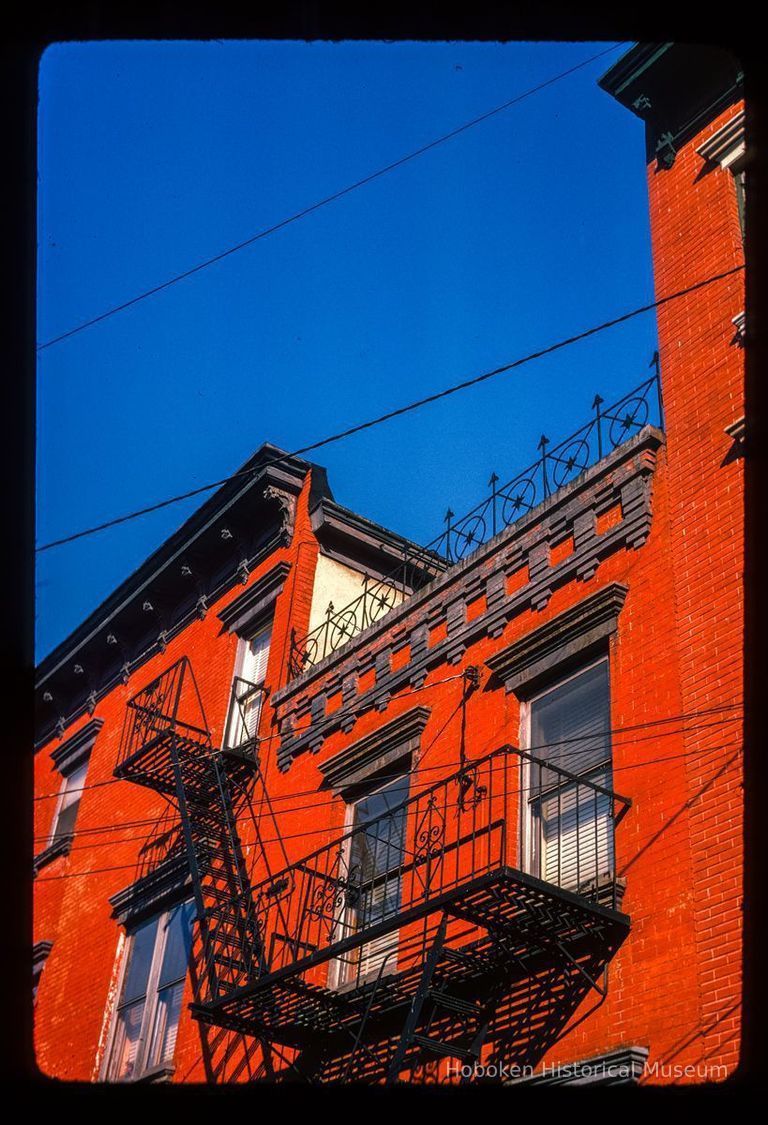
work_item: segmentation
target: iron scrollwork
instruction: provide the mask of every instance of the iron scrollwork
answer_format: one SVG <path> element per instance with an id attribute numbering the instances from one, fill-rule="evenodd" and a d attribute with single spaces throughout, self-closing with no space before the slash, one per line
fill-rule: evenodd
<path id="1" fill-rule="evenodd" d="M 594 396 L 592 418 L 574 433 L 553 446 L 546 434 L 540 437 L 537 460 L 501 486 L 497 474 L 490 476 L 490 493 L 469 512 L 457 519 L 450 507 L 444 516 L 445 529 L 424 548 L 408 547 L 391 573 L 375 581 L 364 575 L 362 593 L 340 610 L 329 604 L 324 621 L 303 638 L 293 637 L 289 673 L 294 677 L 315 664 L 390 611 L 398 603 L 452 564 L 462 561 L 499 532 L 504 531 L 556 491 L 577 479 L 583 472 L 642 429 L 656 415 L 662 425 L 662 411 L 658 357 L 653 358 L 654 374 L 606 409 L 601 395 Z"/>

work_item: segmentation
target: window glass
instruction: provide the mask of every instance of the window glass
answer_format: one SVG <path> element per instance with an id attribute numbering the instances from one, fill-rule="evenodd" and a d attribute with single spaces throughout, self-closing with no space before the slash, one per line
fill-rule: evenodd
<path id="1" fill-rule="evenodd" d="M 610 705 L 607 660 L 601 662 L 558 685 L 535 699 L 530 703 L 530 732 L 529 743 L 532 756 L 577 774 L 581 774 L 610 759 Z M 554 771 L 533 769 L 533 784 L 546 786 L 555 783 L 559 777 Z"/>
<path id="2" fill-rule="evenodd" d="M 191 925 L 195 908 L 190 900 L 139 926 L 130 939 L 120 1001 L 115 1018 L 115 1027 L 107 1075 L 110 1080 L 123 1080 L 137 1077 L 155 1067 L 171 1061 L 175 1046 L 191 943 Z"/>
<path id="3" fill-rule="evenodd" d="M 357 802 L 354 812 L 353 827 L 363 829 L 352 837 L 350 849 L 350 878 L 363 888 L 358 907 L 358 926 L 367 926 L 392 915 L 399 908 L 400 894 L 400 877 L 398 869 L 403 863 L 405 824 L 405 801 L 408 795 L 409 779 L 407 775 L 395 780 L 377 792 Z M 393 872 L 392 877 L 386 878 L 388 872 Z"/>
<path id="4" fill-rule="evenodd" d="M 611 788 L 610 702 L 607 660 L 602 660 L 533 699 L 529 706 L 529 744 L 532 757 L 565 770 L 583 780 L 575 781 L 554 769 L 532 763 L 528 772 L 529 845 L 528 856 L 529 869 L 546 881 L 573 891 L 594 894 L 596 886 L 612 876 L 614 863 L 612 802 L 610 796 L 594 787 Z"/>
<path id="5" fill-rule="evenodd" d="M 52 837 L 52 842 L 73 833 L 88 767 L 88 763 L 86 762 L 65 777 L 62 788 L 62 795 Z"/>
<path id="6" fill-rule="evenodd" d="M 125 977 L 120 1004 L 126 1003 L 146 994 L 159 920 L 155 918 L 140 927 L 131 938 Z"/>
<path id="7" fill-rule="evenodd" d="M 190 953 L 191 925 L 193 909 L 192 902 L 178 905 L 167 917 L 165 946 L 159 980 L 159 987 L 163 987 L 185 977 Z"/>
<path id="8" fill-rule="evenodd" d="M 112 1080 L 126 1079 L 134 1076 L 145 1002 L 142 1000 L 121 1010 L 118 1015 L 109 1076 Z"/>
<path id="9" fill-rule="evenodd" d="M 148 1060 L 148 1066 L 155 1066 L 170 1062 L 173 1056 L 176 1041 L 184 987 L 184 980 L 159 991 Z"/>
<path id="10" fill-rule="evenodd" d="M 337 932 L 339 938 L 372 926 L 396 915 L 401 903 L 402 867 L 405 859 L 406 803 L 409 791 L 409 776 L 405 774 L 377 791 L 358 800 L 352 805 L 351 827 L 360 830 L 353 833 L 348 841 L 345 861 L 348 866 L 348 886 L 345 904 Z M 396 967 L 399 936 L 396 928 L 358 947 L 338 959 L 334 978 L 337 985 L 363 979 L 384 970 L 392 971 Z"/>

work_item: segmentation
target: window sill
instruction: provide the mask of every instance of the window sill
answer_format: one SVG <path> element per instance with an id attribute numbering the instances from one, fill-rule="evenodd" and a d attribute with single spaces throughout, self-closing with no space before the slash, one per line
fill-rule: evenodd
<path id="1" fill-rule="evenodd" d="M 33 875 L 36 876 L 41 869 L 58 857 L 68 855 L 72 848 L 73 836 L 71 833 L 60 837 L 33 858 Z"/>
<path id="2" fill-rule="evenodd" d="M 134 1080 L 138 1083 L 155 1084 L 166 1083 L 170 1082 L 172 1077 L 175 1072 L 175 1066 L 167 1063 L 156 1066 L 145 1071 Z"/>

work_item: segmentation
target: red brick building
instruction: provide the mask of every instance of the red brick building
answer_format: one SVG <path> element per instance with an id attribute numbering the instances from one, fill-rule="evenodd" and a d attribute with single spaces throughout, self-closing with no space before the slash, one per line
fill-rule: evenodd
<path id="1" fill-rule="evenodd" d="M 439 541 L 422 549 L 336 504 L 322 469 L 265 446 L 43 663 L 38 673 L 35 932 L 36 1059 L 43 1073 L 67 1080 L 276 1081 L 722 1081 L 738 1064 L 741 985 L 743 350 L 743 112 L 737 63 L 718 52 L 657 44 L 633 49 L 600 80 L 606 90 L 647 122 L 649 193 L 658 298 L 715 275 L 725 276 L 659 307 L 659 364 L 617 403 L 596 402 L 572 437 L 542 442 L 529 467 L 492 490 L 466 517 L 450 517 Z"/>

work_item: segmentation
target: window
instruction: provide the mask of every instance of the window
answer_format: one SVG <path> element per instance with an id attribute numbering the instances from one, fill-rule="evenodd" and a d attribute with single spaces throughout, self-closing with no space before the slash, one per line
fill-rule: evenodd
<path id="1" fill-rule="evenodd" d="M 266 676 L 272 630 L 271 623 L 248 639 L 242 637 L 239 643 L 226 734 L 225 745 L 232 750 L 256 738 L 261 714 L 264 694 L 263 687 Z"/>
<path id="2" fill-rule="evenodd" d="M 405 855 L 406 802 L 409 788 L 409 776 L 405 774 L 348 805 L 347 823 L 350 830 L 360 829 L 347 839 L 345 861 L 348 888 L 337 930 L 336 941 L 376 925 L 397 914 L 400 907 L 402 874 Z M 336 973 L 336 984 L 340 985 L 395 968 L 398 932 L 394 930 L 358 947 L 339 960 Z"/>
<path id="3" fill-rule="evenodd" d="M 33 1007 L 37 1002 L 37 994 L 41 976 L 48 957 L 53 945 L 51 941 L 44 940 L 36 942 L 33 948 Z"/>
<path id="4" fill-rule="evenodd" d="M 172 1064 L 191 943 L 192 901 L 187 901 L 143 923 L 129 937 L 123 968 L 119 1002 L 115 1014 L 105 1076 L 108 1081 L 136 1079 Z"/>
<path id="5" fill-rule="evenodd" d="M 739 219 L 742 241 L 743 243 L 745 236 L 745 172 L 743 163 L 738 166 L 732 168 L 734 178 Z"/>
<path id="6" fill-rule="evenodd" d="M 611 788 L 610 697 L 607 659 L 601 660 L 530 698 L 523 710 L 523 739 L 535 761 L 527 765 L 525 840 L 528 871 L 544 880 L 571 891 L 596 895 L 599 887 L 614 880 L 613 812 L 611 795 L 599 791 Z"/>
<path id="7" fill-rule="evenodd" d="M 71 846 L 81 798 L 85 785 L 89 759 L 97 736 L 103 725 L 102 718 L 93 718 L 52 752 L 51 757 L 54 768 L 61 778 L 57 799 L 46 845 L 34 858 L 33 868 L 35 877 L 41 869 L 56 858 L 68 854 Z"/>
<path id="8" fill-rule="evenodd" d="M 71 838 L 74 832 L 75 825 L 88 768 L 88 761 L 86 760 L 64 776 L 54 817 L 49 846 L 53 846 Z"/>

